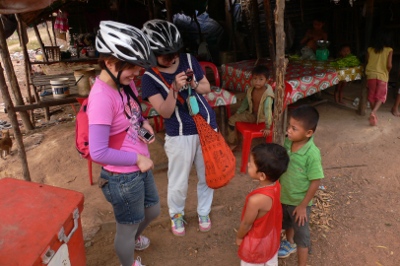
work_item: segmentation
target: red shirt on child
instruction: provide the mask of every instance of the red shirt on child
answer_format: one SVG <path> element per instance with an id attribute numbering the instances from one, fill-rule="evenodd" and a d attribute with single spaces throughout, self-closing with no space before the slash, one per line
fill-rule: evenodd
<path id="1" fill-rule="evenodd" d="M 238 251 L 239 258 L 244 261 L 250 263 L 264 263 L 270 260 L 278 251 L 280 243 L 280 237 L 282 226 L 282 208 L 280 200 L 280 192 L 281 188 L 278 180 L 274 185 L 256 189 L 251 192 L 247 195 L 245 205 L 242 212 L 242 220 L 246 209 L 248 199 L 255 194 L 263 194 L 272 198 L 273 201 L 271 209 L 262 217 L 255 220 L 252 227 L 243 239 Z"/>

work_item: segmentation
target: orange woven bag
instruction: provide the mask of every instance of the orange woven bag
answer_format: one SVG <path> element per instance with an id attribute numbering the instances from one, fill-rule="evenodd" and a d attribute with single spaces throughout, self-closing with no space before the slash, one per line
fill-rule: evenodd
<path id="1" fill-rule="evenodd" d="M 204 119 L 200 114 L 192 116 L 196 125 L 201 145 L 205 168 L 206 184 L 213 189 L 218 189 L 228 184 L 235 174 L 236 163 L 236 159 L 221 133 L 215 131 Z M 157 68 L 152 68 L 161 79 L 168 89 L 171 89 L 171 85 L 166 82 L 166 81 Z M 178 101 L 182 104 L 186 104 L 182 96 L 178 93 Z"/>
<path id="2" fill-rule="evenodd" d="M 192 117 L 195 121 L 201 145 L 205 168 L 206 180 L 208 187 L 215 189 L 220 188 L 228 184 L 235 174 L 236 162 L 236 158 L 227 144 L 221 133 L 215 131 L 204 119 L 201 115 L 196 115 Z"/>

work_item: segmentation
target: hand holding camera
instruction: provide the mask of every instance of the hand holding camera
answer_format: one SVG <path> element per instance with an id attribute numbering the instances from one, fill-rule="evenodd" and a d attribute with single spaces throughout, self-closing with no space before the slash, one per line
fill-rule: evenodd
<path id="1" fill-rule="evenodd" d="M 139 129 L 138 134 L 143 141 L 148 143 L 152 140 L 154 139 L 154 135 L 152 134 L 146 129 L 142 127 L 142 128 Z"/>
<path id="2" fill-rule="evenodd" d="M 188 69 L 185 73 L 186 77 L 187 75 L 186 81 L 190 83 L 193 79 L 194 72 L 192 71 L 194 70 Z"/>

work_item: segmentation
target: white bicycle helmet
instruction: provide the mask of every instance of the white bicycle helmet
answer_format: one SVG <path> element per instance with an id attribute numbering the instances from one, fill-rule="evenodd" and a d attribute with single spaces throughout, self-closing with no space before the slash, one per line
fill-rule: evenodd
<path id="1" fill-rule="evenodd" d="M 146 22 L 143 26 L 142 30 L 149 40 L 150 46 L 154 53 L 161 55 L 173 53 L 177 52 L 183 47 L 183 43 L 181 35 L 179 31 L 176 26 L 172 23 L 164 20 L 155 19 Z"/>
<path id="2" fill-rule="evenodd" d="M 104 54 L 109 54 L 123 61 L 146 68 L 156 65 L 156 60 L 154 55 L 150 48 L 149 42 L 147 38 L 140 29 L 129 25 L 113 21 L 100 21 L 100 28 L 97 33 L 95 45 L 98 52 Z"/>

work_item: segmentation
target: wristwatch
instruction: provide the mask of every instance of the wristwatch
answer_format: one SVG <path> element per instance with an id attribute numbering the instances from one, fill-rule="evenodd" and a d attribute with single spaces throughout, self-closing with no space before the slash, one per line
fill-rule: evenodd
<path id="1" fill-rule="evenodd" d="M 195 85 L 194 90 L 196 90 L 198 88 L 199 84 L 199 82 L 195 81 L 194 80 Z"/>

